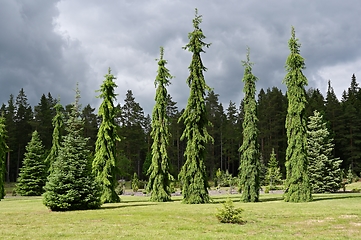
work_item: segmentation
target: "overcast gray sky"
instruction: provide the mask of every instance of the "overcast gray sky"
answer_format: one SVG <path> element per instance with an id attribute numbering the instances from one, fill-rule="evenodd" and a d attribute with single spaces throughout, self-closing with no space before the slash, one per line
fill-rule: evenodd
<path id="1" fill-rule="evenodd" d="M 205 41 L 212 44 L 201 57 L 208 70 L 205 74 L 206 82 L 219 96 L 226 109 L 230 100 L 238 104 L 243 96 L 243 68 L 240 62 L 246 58 L 246 47 L 250 47 L 250 58 L 254 63 L 253 72 L 259 79 L 257 83 L 257 89 L 276 86 L 285 91 L 285 87 L 282 83 L 285 73 L 284 64 L 289 53 L 288 44 L 292 25 L 301 44 L 301 54 L 305 59 L 307 68 L 304 72 L 309 81 L 309 87 L 319 88 L 323 94 L 327 89 L 327 81 L 330 79 L 338 97 L 349 87 L 352 74 L 355 73 L 357 78 L 361 77 L 361 27 L 360 22 L 361 0 L 324 0 L 310 1 L 288 0 L 246 0 L 242 1 L 230 0 L 219 1 L 183 0 L 76 0 L 39 0 L 35 1 L 17 0 L 0 0 L 0 104 L 7 102 L 11 93 L 16 97 L 20 89 L 24 88 L 30 104 L 35 105 L 40 101 L 41 94 L 50 92 L 55 97 L 60 97 L 63 105 L 74 101 L 74 89 L 78 81 L 83 104 L 89 103 L 96 108 L 100 102 L 95 98 L 109 66 L 116 77 L 118 102 L 122 104 L 127 90 L 132 90 L 136 100 L 144 109 L 145 113 L 151 113 L 154 103 L 155 88 L 154 84 L 157 68 L 155 59 L 159 58 L 159 47 L 163 46 L 165 50 L 164 57 L 168 62 L 167 66 L 174 78 L 168 90 L 180 109 L 185 107 L 189 92 L 186 82 L 191 53 L 182 49 L 188 41 L 188 33 L 193 30 L 192 22 L 196 7 L 203 18 L 201 27 L 206 37 Z"/>

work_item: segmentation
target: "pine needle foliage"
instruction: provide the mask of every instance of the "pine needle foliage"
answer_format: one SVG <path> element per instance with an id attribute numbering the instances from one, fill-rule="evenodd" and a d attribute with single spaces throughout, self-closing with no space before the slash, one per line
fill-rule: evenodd
<path id="1" fill-rule="evenodd" d="M 229 198 L 228 197 L 225 203 L 223 203 L 223 208 L 217 210 L 219 211 L 216 214 L 217 219 L 222 223 L 240 224 L 244 224 L 246 222 L 242 219 L 242 215 L 243 209 L 241 208 L 235 208 L 233 201 Z"/>
<path id="2" fill-rule="evenodd" d="M 243 138 L 243 143 L 239 149 L 240 155 L 240 165 L 239 169 L 240 179 L 240 188 L 242 192 L 241 199 L 244 202 L 259 202 L 260 182 L 260 164 L 259 147 L 257 141 L 258 133 L 257 124 L 258 120 L 256 114 L 256 108 L 257 104 L 255 99 L 256 85 L 257 78 L 252 73 L 252 67 L 253 63 L 250 62 L 249 53 L 249 47 L 247 50 L 247 61 L 242 61 L 244 68 L 245 66 L 244 76 L 242 80 L 244 83 L 244 87 L 243 91 L 245 95 L 243 100 L 244 104 Z"/>
<path id="3" fill-rule="evenodd" d="M 64 136 L 56 159 L 52 166 L 52 170 L 49 175 L 45 187 L 45 192 L 43 195 L 43 204 L 54 211 L 84 210 L 89 209 L 94 209 L 100 207 L 101 203 L 100 198 L 101 194 L 101 190 L 99 185 L 91 171 L 91 163 L 89 157 L 89 151 L 87 148 L 87 139 L 82 136 L 83 127 L 83 122 L 80 118 L 80 104 L 79 106 L 80 93 L 77 86 L 75 102 L 71 105 L 72 109 L 66 124 L 66 130 L 67 134 Z"/>
<path id="4" fill-rule="evenodd" d="M 157 86 L 154 106 L 152 116 L 152 127 L 151 136 L 153 140 L 152 147 L 152 159 L 151 164 L 147 172 L 149 179 L 147 186 L 147 192 L 151 193 L 150 201 L 161 202 L 170 201 L 172 192 L 171 183 L 174 179 L 170 173 L 170 165 L 167 150 L 169 143 L 169 120 L 167 114 L 168 95 L 166 87 L 170 84 L 169 80 L 173 77 L 165 66 L 168 62 L 163 59 L 164 52 L 164 48 L 160 47 L 160 58 L 158 62 L 158 73 L 155 80 L 155 86 Z"/>
<path id="5" fill-rule="evenodd" d="M 179 178 L 182 186 L 183 203 L 196 204 L 208 203 L 210 199 L 208 191 L 208 184 L 205 165 L 204 161 L 206 144 L 213 139 L 207 131 L 207 126 L 211 125 L 207 117 L 207 113 L 205 103 L 205 98 L 206 90 L 210 90 L 205 81 L 203 73 L 207 68 L 203 65 L 200 54 L 204 52 L 203 47 L 208 47 L 211 45 L 204 42 L 205 37 L 199 25 L 202 21 L 202 16 L 198 15 L 197 8 L 193 21 L 194 31 L 188 34 L 189 43 L 183 48 L 193 53 L 192 60 L 189 67 L 190 74 L 187 79 L 187 83 L 190 88 L 190 94 L 185 111 L 179 118 L 179 122 L 184 122 L 185 128 L 180 140 L 186 139 L 185 162 L 179 174 Z"/>
<path id="6" fill-rule="evenodd" d="M 103 99 L 103 100 L 99 108 L 98 114 L 102 120 L 97 135 L 97 139 L 95 145 L 95 156 L 92 165 L 92 170 L 97 180 L 102 185 L 102 194 L 101 199 L 102 203 L 115 203 L 120 201 L 120 197 L 116 194 L 115 189 L 117 186 L 116 172 L 117 174 L 116 161 L 116 142 L 121 140 L 120 139 L 117 132 L 117 126 L 115 120 L 117 112 L 114 106 L 114 100 L 116 100 L 116 95 L 114 90 L 117 86 L 114 80 L 116 79 L 111 73 L 111 69 L 109 68 L 100 90 L 97 90 L 102 93 L 98 97 Z"/>
<path id="7" fill-rule="evenodd" d="M 5 189 L 4 185 L 5 181 L 5 171 L 6 173 L 5 167 L 6 163 L 5 165 L 6 154 L 8 150 L 8 147 L 6 143 L 7 134 L 6 133 L 5 118 L 2 116 L 0 116 L 0 200 L 4 198 L 6 193 L 5 194 Z"/>
<path id="8" fill-rule="evenodd" d="M 334 146 L 333 141 L 328 130 L 326 125 L 327 123 L 323 121 L 323 116 L 315 109 L 314 115 L 309 117 L 308 129 L 307 133 L 308 135 L 307 140 L 308 146 L 307 146 L 309 166 L 308 167 L 308 171 L 313 193 L 320 193 L 335 192 L 339 190 L 341 186 L 342 180 L 342 175 L 340 167 L 342 160 L 333 157 L 332 154 Z"/>
<path id="9" fill-rule="evenodd" d="M 286 61 L 286 69 L 287 73 L 284 79 L 287 88 L 288 106 L 285 126 L 287 134 L 287 140 L 288 144 L 286 152 L 286 177 L 284 199 L 287 202 L 305 202 L 312 201 L 311 188 L 307 171 L 308 164 L 307 153 L 307 123 L 305 117 L 305 109 L 307 102 L 305 88 L 308 82 L 302 71 L 305 67 L 304 59 L 300 54 L 300 44 L 295 36 L 295 31 L 293 26 L 291 32 L 291 37 L 288 43 L 290 51 L 291 52 Z"/>
<path id="10" fill-rule="evenodd" d="M 62 133 L 64 126 L 64 117 L 62 112 L 62 108 L 59 99 L 54 107 L 56 114 L 53 118 L 52 121 L 53 128 L 54 126 L 52 137 L 52 146 L 48 155 L 45 160 L 45 164 L 47 165 L 49 173 L 50 171 L 51 173 L 52 165 L 58 155 L 59 150 L 61 141 L 62 141 Z"/>
<path id="11" fill-rule="evenodd" d="M 19 177 L 16 184 L 15 189 L 16 193 L 22 196 L 40 196 L 44 191 L 43 187 L 45 186 L 47 174 L 46 171 L 46 166 L 44 160 L 44 147 L 37 131 L 36 130 L 32 133 L 32 137 L 27 145 L 22 167 L 20 170 Z"/>

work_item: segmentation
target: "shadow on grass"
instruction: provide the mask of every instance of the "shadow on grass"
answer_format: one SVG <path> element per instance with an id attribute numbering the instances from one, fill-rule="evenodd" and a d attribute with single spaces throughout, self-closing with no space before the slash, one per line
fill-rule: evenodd
<path id="1" fill-rule="evenodd" d="M 326 200 L 346 199 L 353 198 L 360 198 L 361 200 L 361 194 L 359 193 L 335 193 L 333 194 L 324 194 L 326 195 L 321 194 L 317 194 L 313 195 L 313 202 L 321 201 Z"/>
<path id="2" fill-rule="evenodd" d="M 282 194 L 281 196 L 264 198 L 261 198 L 259 202 L 267 202 L 278 201 L 282 201 L 284 199 Z"/>
<path id="3" fill-rule="evenodd" d="M 131 204 L 127 204 L 119 205 L 118 202 L 115 206 L 115 204 L 109 205 L 104 206 L 104 205 L 102 206 L 98 209 L 96 210 L 112 209 L 125 208 L 132 207 L 136 207 L 147 206 L 156 205 L 158 204 L 154 203 L 148 202 L 150 203 L 136 204 L 138 203 Z"/>

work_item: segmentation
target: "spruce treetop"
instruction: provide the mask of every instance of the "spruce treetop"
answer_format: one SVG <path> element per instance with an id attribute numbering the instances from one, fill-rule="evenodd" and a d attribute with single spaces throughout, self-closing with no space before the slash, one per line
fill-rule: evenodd
<path id="1" fill-rule="evenodd" d="M 288 43 L 290 51 L 290 53 L 287 59 L 286 64 L 286 70 L 288 73 L 285 78 L 284 82 L 287 86 L 295 84 L 303 86 L 308 85 L 308 83 L 307 78 L 303 75 L 302 70 L 305 69 L 305 64 L 304 59 L 300 54 L 300 49 L 301 45 L 295 35 L 295 30 L 293 26 L 292 25 L 291 36 L 291 37 Z M 290 91 L 289 95 L 292 94 Z"/>
<path id="2" fill-rule="evenodd" d="M 198 10 L 196 7 L 195 12 L 195 17 L 193 20 L 193 24 L 194 30 L 188 34 L 189 42 L 186 46 L 183 47 L 183 49 L 188 49 L 190 52 L 197 53 L 205 52 L 203 48 L 204 47 L 210 47 L 211 43 L 206 43 L 202 40 L 206 38 L 202 30 L 199 26 L 202 21 L 202 15 L 198 15 Z M 206 68 L 202 69 L 206 71 Z"/>

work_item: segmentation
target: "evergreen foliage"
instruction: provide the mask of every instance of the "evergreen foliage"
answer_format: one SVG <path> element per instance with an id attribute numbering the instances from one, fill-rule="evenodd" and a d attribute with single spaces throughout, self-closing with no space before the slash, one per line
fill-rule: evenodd
<path id="1" fill-rule="evenodd" d="M 83 136 L 88 139 L 88 144 L 87 142 L 88 149 L 92 152 L 94 152 L 97 138 L 98 130 L 98 125 L 100 125 L 100 118 L 94 113 L 96 108 L 92 108 L 89 103 L 87 104 L 82 111 L 81 116 L 84 122 L 83 125 Z"/>
<path id="2" fill-rule="evenodd" d="M 208 47 L 211 45 L 204 42 L 205 37 L 199 25 L 202 21 L 202 16 L 198 15 L 197 8 L 194 20 L 193 21 L 194 31 L 188 34 L 189 42 L 184 48 L 193 53 L 192 60 L 189 68 L 190 74 L 187 80 L 187 83 L 190 88 L 190 94 L 187 105 L 185 110 L 179 119 L 179 122 L 184 122 L 185 128 L 180 140 L 187 139 L 187 144 L 184 154 L 185 162 L 179 174 L 179 178 L 182 184 L 183 203 L 195 204 L 208 203 L 210 200 L 208 190 L 208 184 L 205 165 L 204 163 L 206 143 L 213 140 L 207 130 L 207 126 L 210 124 L 207 118 L 207 114 L 205 106 L 205 92 L 210 89 L 206 84 L 203 73 L 206 69 L 202 62 L 200 54 L 204 52 L 203 47 Z"/>
<path id="3" fill-rule="evenodd" d="M 8 150 L 8 145 L 7 147 L 6 140 L 7 136 L 6 134 L 5 119 L 1 114 L 0 119 L 0 200 L 3 199 L 6 193 L 5 192 L 4 184 L 5 182 L 5 171 L 6 173 L 5 167 L 6 163 L 5 165 L 6 154 Z"/>
<path id="4" fill-rule="evenodd" d="M 121 140 L 120 139 L 117 133 L 117 126 L 115 122 L 116 110 L 113 102 L 116 98 L 114 90 L 117 86 L 114 81 L 115 77 L 111 73 L 111 69 L 109 68 L 100 90 L 101 93 L 99 97 L 103 99 L 103 100 L 99 108 L 98 114 L 102 119 L 98 132 L 97 137 L 95 151 L 95 156 L 92 165 L 92 170 L 97 180 L 102 185 L 102 194 L 101 199 L 102 203 L 113 203 L 121 201 L 119 197 L 116 193 L 115 189 L 117 185 L 117 181 L 116 176 L 117 172 L 116 165 L 116 142 Z"/>
<path id="5" fill-rule="evenodd" d="M 302 71 L 305 67 L 304 59 L 300 54 L 300 44 L 295 36 L 295 31 L 292 26 L 291 36 L 292 35 L 288 43 L 291 52 L 286 61 L 286 67 L 287 73 L 283 82 L 287 85 L 288 107 L 286 121 L 286 125 L 288 146 L 286 152 L 286 176 L 284 200 L 287 202 L 305 202 L 312 201 L 311 188 L 307 171 L 308 162 L 307 157 L 307 123 L 305 117 L 305 108 L 307 103 L 306 94 L 304 87 L 308 84 L 308 82 Z"/>
<path id="6" fill-rule="evenodd" d="M 26 151 L 23 163 L 15 189 L 16 193 L 22 196 L 40 196 L 44 191 L 43 187 L 45 186 L 47 174 L 46 173 L 46 166 L 44 160 L 44 147 L 37 131 L 35 130 L 32 134 L 32 138 L 26 147 Z"/>
<path id="7" fill-rule="evenodd" d="M 235 134 L 235 132 L 242 132 L 240 125 L 241 125 L 238 121 L 238 112 L 235 102 L 230 101 L 228 108 L 226 110 L 226 115 L 225 120 L 222 124 L 224 128 L 224 133 L 222 137 L 222 153 L 224 157 L 219 160 L 221 160 L 220 164 L 221 170 L 227 169 L 230 172 L 236 176 L 238 172 L 239 158 L 239 153 L 238 151 L 241 140 L 239 139 L 243 136 L 238 135 L 240 134 Z"/>
<path id="8" fill-rule="evenodd" d="M 155 104 L 152 115 L 152 126 L 151 137 L 153 138 L 152 151 L 152 159 L 151 164 L 148 170 L 149 180 L 147 186 L 147 192 L 151 192 L 151 201 L 161 202 L 170 201 L 171 199 L 171 181 L 174 179 L 170 173 L 170 165 L 167 150 L 169 143 L 169 120 L 166 111 L 167 111 L 168 95 L 166 87 L 170 84 L 169 80 L 173 77 L 165 66 L 167 61 L 163 59 L 164 50 L 161 46 L 160 53 L 160 58 L 158 62 L 158 73 L 155 80 L 155 86 L 157 86 L 155 100 Z"/>
<path id="9" fill-rule="evenodd" d="M 89 150 L 86 149 L 87 141 L 82 135 L 82 120 L 79 118 L 80 114 L 80 104 L 79 106 L 80 93 L 77 87 L 75 101 L 72 105 L 72 111 L 66 123 L 66 129 L 67 133 L 63 138 L 58 154 L 46 183 L 43 198 L 44 205 L 54 211 L 80 210 L 93 209 L 100 207 L 101 203 L 100 197 L 101 195 L 101 190 L 99 185 L 91 171 L 91 164 L 89 158 Z"/>
<path id="10" fill-rule="evenodd" d="M 328 89 L 326 94 L 325 109 L 324 119 L 328 122 L 328 129 L 330 130 L 330 134 L 334 139 L 335 146 L 334 148 L 333 155 L 336 156 L 341 156 L 341 148 L 342 142 L 341 138 L 342 122 L 342 110 L 340 102 L 337 98 L 337 97 L 332 86 L 331 85 L 331 81 L 328 81 Z"/>
<path id="11" fill-rule="evenodd" d="M 287 140 L 285 128 L 285 122 L 287 111 L 287 97 L 276 87 L 271 88 L 273 89 L 269 88 L 265 91 L 261 89 L 258 95 L 257 116 L 259 120 L 258 123 L 258 128 L 259 132 L 258 136 L 258 140 L 260 147 L 260 153 L 262 154 L 264 162 L 268 162 L 271 155 L 273 149 L 277 156 L 277 160 L 280 162 L 281 171 L 285 176 L 284 161 L 285 157 L 285 153 L 287 146 Z"/>
<path id="12" fill-rule="evenodd" d="M 52 144 L 52 133 L 53 131 L 52 120 L 55 115 L 54 107 L 56 103 L 56 99 L 55 101 L 52 96 L 49 92 L 48 95 L 42 94 L 40 101 L 37 106 L 34 107 L 34 123 L 32 123 L 33 127 L 35 124 L 35 129 L 38 131 L 40 138 L 45 150 L 49 150 L 51 148 Z"/>
<path id="13" fill-rule="evenodd" d="M 7 136 L 6 142 L 8 147 L 8 154 L 7 158 L 8 162 L 6 172 L 6 181 L 9 182 L 16 182 L 16 164 L 17 160 L 16 155 L 14 152 L 18 146 L 16 134 L 17 130 L 17 128 L 15 124 L 15 117 L 16 107 L 14 101 L 14 97 L 11 93 L 10 95 L 4 116 Z"/>
<path id="14" fill-rule="evenodd" d="M 23 159 L 24 154 L 26 149 L 25 148 L 29 141 L 30 141 L 33 130 L 32 129 L 31 123 L 33 116 L 32 108 L 28 102 L 27 97 L 23 88 L 21 88 L 15 102 L 16 102 L 16 110 L 14 118 L 15 121 L 16 131 L 17 146 L 13 150 L 16 155 L 16 168 L 15 175 L 17 180 L 19 171 L 22 165 Z"/>
<path id="15" fill-rule="evenodd" d="M 343 155 L 344 165 L 344 169 L 351 164 L 352 171 L 356 173 L 360 173 L 361 169 L 361 130 L 359 126 L 361 125 L 361 116 L 360 112 L 361 106 L 361 93 L 360 88 L 356 80 L 356 77 L 353 73 L 350 86 L 347 91 L 343 95 L 341 104 L 343 109 L 342 121 L 341 138 L 341 144 Z"/>
<path id="16" fill-rule="evenodd" d="M 242 215 L 243 209 L 239 208 L 235 208 L 233 202 L 230 198 L 227 198 L 226 202 L 224 204 L 223 202 L 223 207 L 222 209 L 218 209 L 218 211 L 216 215 L 217 219 L 222 223 L 242 224 L 246 223 L 245 222 L 242 218 L 241 213 Z"/>
<path id="17" fill-rule="evenodd" d="M 216 94 L 213 90 L 209 90 L 207 94 L 205 101 L 206 108 L 207 114 L 207 118 L 211 124 L 207 127 L 208 132 L 214 140 L 213 142 L 208 142 L 206 149 L 205 161 L 206 171 L 212 173 L 216 172 L 217 167 L 219 164 L 219 159 L 222 163 L 223 161 L 222 147 L 223 143 L 223 136 L 225 132 L 225 128 L 223 123 L 226 118 L 223 108 L 222 104 L 218 101 L 219 94 Z"/>
<path id="18" fill-rule="evenodd" d="M 314 115 L 309 117 L 308 129 L 307 133 L 308 135 L 307 140 L 308 146 L 307 144 L 308 162 L 309 162 L 308 171 L 311 185 L 314 193 L 318 193 L 335 192 L 339 190 L 342 182 L 340 165 L 342 161 L 338 158 L 334 158 L 332 153 L 333 153 L 334 144 L 332 143 L 333 139 L 331 138 L 325 122 L 323 120 L 323 116 L 315 109 Z"/>
<path id="19" fill-rule="evenodd" d="M 240 181 L 240 188 L 242 192 L 241 200 L 244 202 L 259 202 L 260 182 L 260 161 L 259 148 L 257 140 L 258 135 L 256 110 L 257 104 L 255 99 L 256 85 L 257 78 L 252 74 L 252 67 L 253 63 L 250 62 L 249 55 L 249 47 L 247 50 L 247 57 L 246 61 L 242 61 L 244 68 L 245 66 L 244 76 L 242 80 L 244 83 L 244 87 L 243 91 L 245 95 L 243 100 L 244 104 L 243 138 L 243 143 L 239 149 L 240 155 L 240 165 L 239 169 Z"/>
<path id="20" fill-rule="evenodd" d="M 348 169 L 346 179 L 347 179 L 347 183 L 349 184 L 353 183 L 354 178 L 354 174 L 353 173 L 351 163 Z"/>
<path id="21" fill-rule="evenodd" d="M 274 149 L 272 149 L 271 155 L 268 164 L 266 179 L 268 183 L 270 191 L 276 189 L 276 185 L 280 183 L 281 183 L 281 174 L 280 170 Z"/>
<path id="22" fill-rule="evenodd" d="M 57 158 L 60 146 L 60 144 L 62 140 L 62 133 L 64 126 L 62 110 L 62 107 L 58 100 L 58 103 L 54 106 L 56 113 L 57 114 L 53 117 L 52 122 L 53 128 L 54 126 L 52 137 L 52 146 L 48 155 L 45 160 L 45 164 L 46 163 L 49 170 L 50 173 L 52 169 L 52 164 L 54 163 L 56 158 Z"/>
<path id="23" fill-rule="evenodd" d="M 133 192 L 137 192 L 139 189 L 139 179 L 137 174 L 136 171 L 133 175 L 132 182 L 131 180 L 131 185 Z"/>
<path id="24" fill-rule="evenodd" d="M 119 129 L 119 135 L 122 140 L 118 143 L 118 147 L 117 151 L 126 156 L 121 159 L 128 159 L 131 164 L 130 169 L 124 177 L 131 178 L 134 171 L 137 172 L 138 176 L 141 176 L 142 171 L 142 156 L 146 156 L 147 149 L 146 148 L 146 141 L 145 143 L 146 136 L 145 132 L 143 128 L 145 120 L 143 109 L 138 102 L 136 102 L 132 90 L 127 90 L 126 97 L 124 100 L 124 105 L 117 111 L 121 114 L 119 123 L 120 122 L 121 127 Z M 122 169 L 126 169 L 130 166 L 121 165 L 120 168 Z"/>

